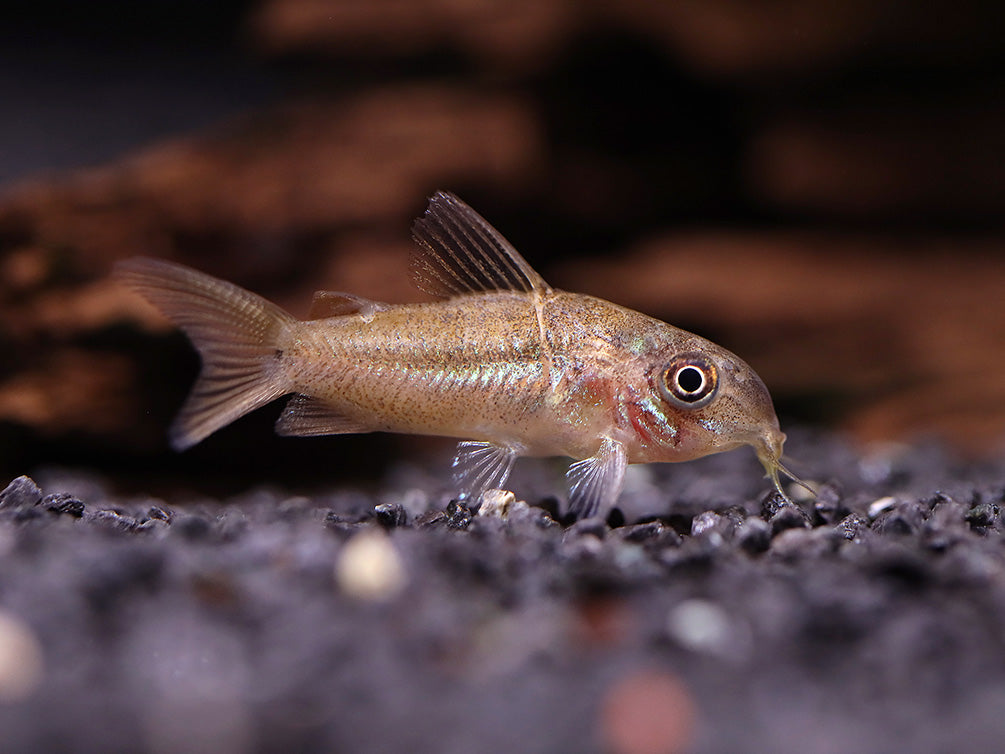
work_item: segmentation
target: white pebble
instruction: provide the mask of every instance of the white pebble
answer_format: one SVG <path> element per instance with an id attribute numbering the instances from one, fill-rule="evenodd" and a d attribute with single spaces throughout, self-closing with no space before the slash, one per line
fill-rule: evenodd
<path id="1" fill-rule="evenodd" d="M 868 509 L 868 514 L 870 519 L 874 519 L 883 512 L 890 509 L 897 503 L 897 499 L 891 496 L 887 496 L 878 499 L 871 503 Z"/>
<path id="2" fill-rule="evenodd" d="M 710 601 L 699 599 L 689 599 L 678 604 L 670 611 L 667 621 L 667 627 L 670 634 L 679 644 L 690 650 L 717 655 L 729 654 L 729 647 L 733 634 L 730 619 L 722 608 Z"/>

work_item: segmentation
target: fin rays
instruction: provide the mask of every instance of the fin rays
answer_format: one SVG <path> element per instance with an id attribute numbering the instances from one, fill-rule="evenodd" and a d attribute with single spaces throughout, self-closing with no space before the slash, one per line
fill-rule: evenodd
<path id="1" fill-rule="evenodd" d="M 276 433 L 282 436 L 317 436 L 335 434 L 369 433 L 373 429 L 356 420 L 339 413 L 336 409 L 315 398 L 300 394 L 290 399 L 276 423 Z"/>
<path id="2" fill-rule="evenodd" d="M 275 359 L 280 338 L 296 322 L 289 314 L 262 298 L 233 284 L 171 262 L 146 258 L 134 258 L 116 264 L 115 275 L 119 281 L 143 296 L 186 333 L 200 353 L 202 369 L 196 383 L 169 431 L 170 443 L 177 450 L 186 449 L 243 415 L 289 391 Z"/>
<path id="3" fill-rule="evenodd" d="M 469 293 L 498 290 L 509 290 L 526 292 L 551 290 L 544 281 L 502 235 L 470 207 L 453 194 L 438 191 L 430 200 L 426 213 L 413 224 L 413 237 L 416 243 L 410 264 L 414 282 L 420 289 L 442 298 Z"/>
<path id="4" fill-rule="evenodd" d="M 499 488 L 506 483 L 518 453 L 516 449 L 485 442 L 466 441 L 458 444 L 458 450 L 453 462 L 454 479 L 461 487 L 462 497 L 478 498 L 485 490 Z"/>
<path id="5" fill-rule="evenodd" d="M 595 456 L 573 463 L 567 473 L 570 492 L 570 511 L 576 514 L 578 518 L 586 518 L 598 515 L 605 515 L 620 494 L 627 462 L 626 452 L 622 444 L 609 438 L 605 438 Z"/>

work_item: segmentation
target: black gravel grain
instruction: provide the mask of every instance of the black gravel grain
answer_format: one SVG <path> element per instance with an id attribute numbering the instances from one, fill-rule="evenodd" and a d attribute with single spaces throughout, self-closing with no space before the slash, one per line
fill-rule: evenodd
<path id="1" fill-rule="evenodd" d="M 393 489 L 374 495 L 326 489 L 307 496 L 261 488 L 221 502 L 115 495 L 110 481 L 42 469 L 10 481 L 0 494 L 0 725 L 3 752 L 385 752 L 783 752 L 996 751 L 1005 737 L 1005 463 L 960 464 L 931 446 L 856 453 L 830 437 L 797 434 L 790 443 L 810 478 L 824 483 L 815 501 L 793 492 L 794 504 L 768 493 L 752 458 L 738 453 L 685 465 L 633 469 L 619 518 L 559 523 L 554 501 L 531 495 L 488 513 L 448 497 L 426 497 L 444 484 L 430 468 L 427 489 Z M 551 467 L 530 465 L 527 479 L 552 479 Z"/>

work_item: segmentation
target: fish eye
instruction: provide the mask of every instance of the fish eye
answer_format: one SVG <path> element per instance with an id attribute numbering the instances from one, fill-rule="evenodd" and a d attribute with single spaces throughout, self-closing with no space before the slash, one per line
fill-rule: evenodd
<path id="1" fill-rule="evenodd" d="M 676 358 L 664 369 L 659 385 L 660 391 L 666 399 L 673 403 L 691 408 L 696 408 L 707 404 L 714 395 L 718 386 L 717 370 L 711 360 L 698 354 L 685 354 Z"/>

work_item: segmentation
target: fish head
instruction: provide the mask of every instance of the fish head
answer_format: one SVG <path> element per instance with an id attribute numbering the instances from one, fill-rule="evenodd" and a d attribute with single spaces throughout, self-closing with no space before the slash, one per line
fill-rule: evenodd
<path id="1" fill-rule="evenodd" d="M 671 430 L 663 439 L 668 460 L 687 460 L 748 445 L 752 446 L 777 490 L 782 493 L 778 472 L 790 475 L 781 464 L 782 451 L 786 436 L 781 430 L 768 389 L 753 369 L 741 359 L 727 350 L 695 336 L 662 352 L 649 369 L 649 387 L 652 400 L 657 402 Z"/>

